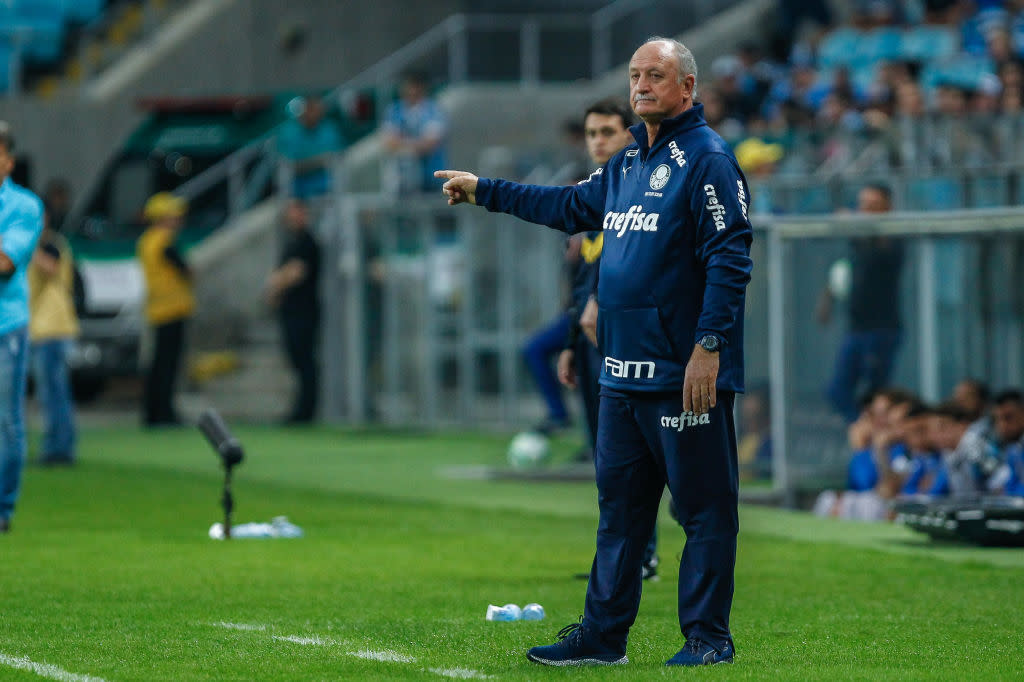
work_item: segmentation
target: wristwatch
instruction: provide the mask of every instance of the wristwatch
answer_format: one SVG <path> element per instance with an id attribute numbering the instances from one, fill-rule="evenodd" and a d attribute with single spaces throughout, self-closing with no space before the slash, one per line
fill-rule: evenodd
<path id="1" fill-rule="evenodd" d="M 698 343 L 705 350 L 712 353 L 717 353 L 720 349 L 720 342 L 718 337 L 710 334 L 709 334 L 702 337 Z"/>

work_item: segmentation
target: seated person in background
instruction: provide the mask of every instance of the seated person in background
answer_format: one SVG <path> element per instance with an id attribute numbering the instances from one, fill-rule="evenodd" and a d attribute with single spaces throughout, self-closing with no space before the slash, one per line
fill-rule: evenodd
<path id="1" fill-rule="evenodd" d="M 989 480 L 989 489 L 994 491 L 1006 489 L 1009 495 L 1008 486 L 1013 470 L 1010 464 L 1010 457 L 1018 451 L 1020 442 L 1024 436 L 1024 393 L 1017 389 L 1011 389 L 1000 392 L 993 400 L 992 417 L 993 435 L 1000 449 L 1000 460 L 1002 464 L 999 469 Z"/>
<path id="2" fill-rule="evenodd" d="M 948 494 L 948 478 L 944 470 L 942 458 L 939 448 L 941 444 L 936 441 L 936 430 L 933 425 L 937 410 L 919 403 L 909 411 L 904 420 L 904 438 L 910 454 L 909 462 L 900 492 L 904 495 L 944 496 Z"/>
<path id="3" fill-rule="evenodd" d="M 855 454 L 851 460 L 848 477 L 848 490 L 841 493 L 826 491 L 819 496 L 814 508 L 815 515 L 857 520 L 883 520 L 889 518 L 888 501 L 896 496 L 903 486 L 910 464 L 904 432 L 906 415 L 920 403 L 914 395 L 901 388 L 878 390 L 865 404 L 860 416 L 849 429 L 850 445 Z"/>
<path id="4" fill-rule="evenodd" d="M 1008 477 L 1003 488 L 1003 494 L 1013 496 L 1024 497 L 1024 440 L 1015 444 L 1008 449 L 1005 466 L 1008 472 Z"/>
<path id="5" fill-rule="evenodd" d="M 770 429 L 771 423 L 768 386 L 757 386 L 751 388 L 742 396 L 740 404 L 740 433 L 738 445 L 738 459 L 741 480 L 770 479 L 772 474 L 772 446 Z"/>
<path id="6" fill-rule="evenodd" d="M 988 480 L 999 467 L 1000 462 L 998 449 L 985 430 L 977 427 L 980 421 L 972 421 L 972 416 L 957 403 L 948 402 L 935 409 L 933 418 L 934 440 L 943 455 L 944 469 L 950 494 L 956 496 L 983 494 L 987 489 Z"/>
<path id="7" fill-rule="evenodd" d="M 951 395 L 950 402 L 964 411 L 972 422 L 982 419 L 987 415 L 989 407 L 990 393 L 988 386 L 980 380 L 972 378 L 966 378 L 957 383 Z"/>

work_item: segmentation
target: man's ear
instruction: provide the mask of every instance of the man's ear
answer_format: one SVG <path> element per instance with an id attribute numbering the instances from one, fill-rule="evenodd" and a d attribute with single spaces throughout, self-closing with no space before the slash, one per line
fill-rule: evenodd
<path id="1" fill-rule="evenodd" d="M 695 77 L 693 74 L 685 75 L 682 85 L 689 99 L 693 99 L 695 88 Z"/>

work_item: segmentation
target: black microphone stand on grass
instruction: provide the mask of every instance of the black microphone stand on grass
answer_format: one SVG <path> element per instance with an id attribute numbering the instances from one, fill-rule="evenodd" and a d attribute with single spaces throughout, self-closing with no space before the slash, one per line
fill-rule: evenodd
<path id="1" fill-rule="evenodd" d="M 232 469 L 244 460 L 244 451 L 241 444 L 231 433 L 217 411 L 210 408 L 201 415 L 198 421 L 198 427 L 221 459 L 225 474 L 222 502 L 224 513 L 224 540 L 231 539 L 231 517 L 234 505 L 231 489 Z"/>

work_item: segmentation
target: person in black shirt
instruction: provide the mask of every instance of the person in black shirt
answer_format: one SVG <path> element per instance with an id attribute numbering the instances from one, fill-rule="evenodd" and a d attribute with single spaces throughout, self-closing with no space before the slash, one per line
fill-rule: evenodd
<path id="1" fill-rule="evenodd" d="M 851 423 L 858 417 L 857 397 L 879 390 L 887 384 L 901 339 L 899 300 L 900 281 L 904 258 L 903 244 L 899 240 L 887 237 L 874 236 L 852 240 L 849 259 L 850 277 L 848 299 L 849 327 L 838 352 L 833 377 L 826 392 L 835 409 Z M 887 186 L 874 184 L 863 187 L 858 195 L 858 213 L 884 213 L 891 210 L 892 202 L 891 190 Z M 834 298 L 839 293 L 826 288 L 819 300 L 818 319 L 823 324 L 830 322 Z"/>
<path id="2" fill-rule="evenodd" d="M 306 205 L 298 200 L 291 200 L 284 210 L 284 221 L 287 234 L 279 265 L 269 276 L 266 287 L 268 303 L 278 311 L 285 350 L 298 378 L 299 386 L 294 405 L 285 423 L 307 423 L 312 421 L 315 415 L 319 390 L 315 355 L 319 330 L 320 310 L 318 287 L 320 264 L 320 249 L 309 229 L 309 214 Z"/>

